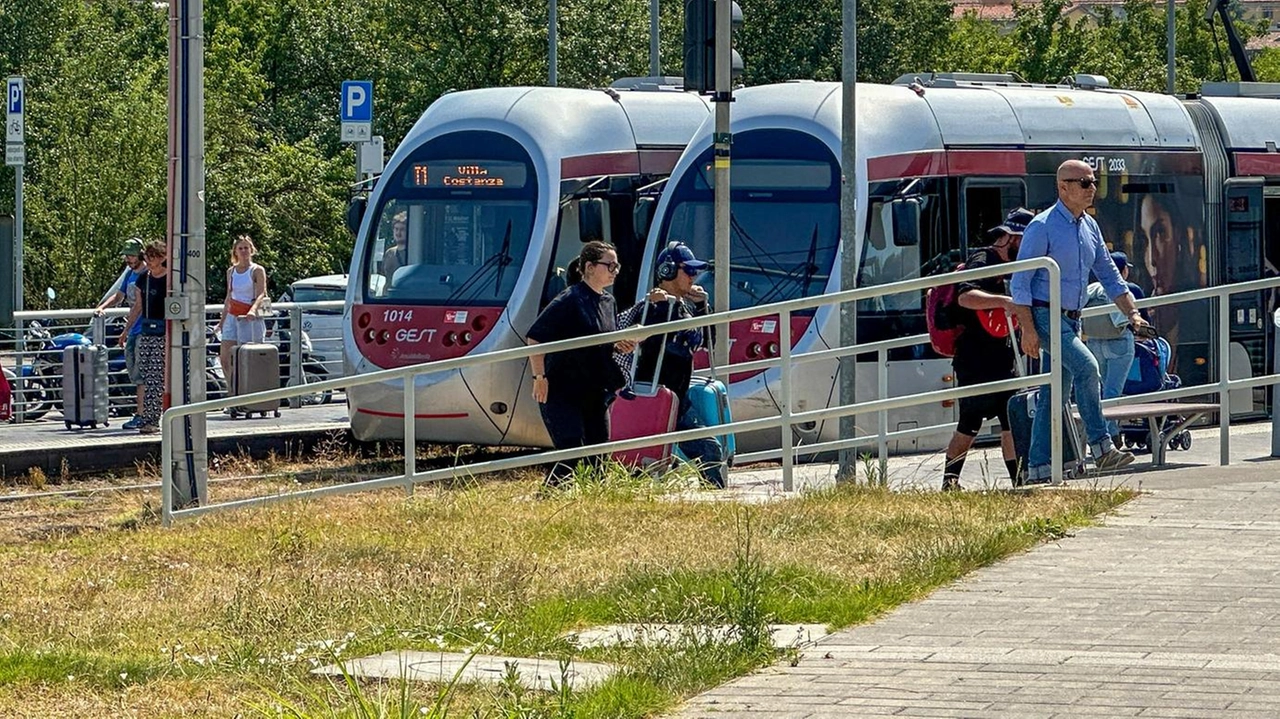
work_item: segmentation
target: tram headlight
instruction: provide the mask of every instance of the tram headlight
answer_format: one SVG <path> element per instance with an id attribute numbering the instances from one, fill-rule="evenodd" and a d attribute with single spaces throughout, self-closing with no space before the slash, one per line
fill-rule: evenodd
<path id="1" fill-rule="evenodd" d="M 474 331 L 478 332 L 482 332 L 488 327 L 488 318 L 482 315 L 476 315 L 471 324 Z"/>
<path id="2" fill-rule="evenodd" d="M 357 319 L 357 326 L 361 329 L 367 328 L 371 322 L 371 314 L 367 312 L 362 312 Z"/>
<path id="3" fill-rule="evenodd" d="M 746 351 L 748 359 L 755 359 L 760 357 L 761 353 L 761 345 L 757 342 L 751 342 Z"/>
<path id="4" fill-rule="evenodd" d="M 457 341 L 457 335 L 454 331 L 450 331 L 445 334 L 442 340 L 443 345 L 447 347 L 451 347 L 455 345 Z"/>
<path id="5" fill-rule="evenodd" d="M 769 342 L 767 346 L 767 352 L 770 357 L 775 357 L 779 356 L 779 344 L 776 342 Z"/>
<path id="6" fill-rule="evenodd" d="M 375 342 L 376 336 L 376 332 L 372 329 L 367 329 L 364 334 L 364 339 L 366 343 L 371 343 Z"/>
<path id="7" fill-rule="evenodd" d="M 390 331 L 383 329 L 379 334 L 377 340 L 378 344 L 384 344 L 391 340 L 391 335 Z"/>
<path id="8" fill-rule="evenodd" d="M 468 345 L 472 342 L 473 336 L 470 331 L 465 331 L 461 333 L 459 340 L 460 344 L 464 345 Z"/>

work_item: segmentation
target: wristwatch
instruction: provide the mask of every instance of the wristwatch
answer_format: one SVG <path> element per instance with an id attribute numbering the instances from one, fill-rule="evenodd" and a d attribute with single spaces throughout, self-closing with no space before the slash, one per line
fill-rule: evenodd
<path id="1" fill-rule="evenodd" d="M 544 374 L 534 374 L 536 375 L 532 375 L 532 379 L 535 380 L 546 379 L 546 375 Z"/>

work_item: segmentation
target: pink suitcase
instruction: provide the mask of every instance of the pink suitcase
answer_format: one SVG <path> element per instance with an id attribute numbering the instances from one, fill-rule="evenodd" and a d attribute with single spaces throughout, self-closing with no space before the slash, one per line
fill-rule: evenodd
<path id="1" fill-rule="evenodd" d="M 619 398 L 612 404 L 610 412 L 610 440 L 614 441 L 665 434 L 674 431 L 677 419 L 678 401 L 675 394 L 665 387 L 658 387 L 655 395 L 646 397 L 640 396 L 630 400 Z M 671 443 L 657 445 L 612 453 L 615 460 L 633 467 L 644 468 L 656 463 L 663 463 L 670 460 L 672 451 Z"/>

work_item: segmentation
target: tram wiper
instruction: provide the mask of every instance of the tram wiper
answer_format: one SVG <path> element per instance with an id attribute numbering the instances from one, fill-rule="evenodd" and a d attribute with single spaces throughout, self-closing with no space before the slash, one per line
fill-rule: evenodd
<path id="1" fill-rule="evenodd" d="M 804 266 L 804 276 L 802 288 L 802 297 L 808 297 L 810 285 L 814 275 L 818 268 L 816 264 L 816 253 L 818 240 L 819 228 L 817 223 L 815 223 L 806 262 Z"/>
<path id="2" fill-rule="evenodd" d="M 498 273 L 495 281 L 494 296 L 498 296 L 506 267 L 511 263 L 512 259 L 509 254 L 512 229 L 512 221 L 508 220 L 502 244 L 498 254 Z"/>
<path id="3" fill-rule="evenodd" d="M 512 259 L 509 254 L 512 223 L 509 219 L 502 247 L 482 263 L 465 282 L 446 298 L 445 303 L 450 303 L 458 301 L 466 302 L 475 298 L 476 292 L 487 278 L 488 274 L 497 268 L 499 272 L 498 283 L 495 288 L 495 296 L 500 288 L 502 272 Z"/>

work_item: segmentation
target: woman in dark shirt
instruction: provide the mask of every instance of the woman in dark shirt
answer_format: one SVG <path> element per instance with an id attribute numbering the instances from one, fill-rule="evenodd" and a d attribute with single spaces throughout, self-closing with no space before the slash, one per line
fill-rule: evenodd
<path id="1" fill-rule="evenodd" d="M 126 326 L 130 326 L 136 318 L 141 328 L 137 343 L 137 359 L 143 386 L 143 404 L 139 412 L 141 419 L 138 432 L 145 434 L 158 433 L 164 387 L 165 334 L 166 330 L 164 308 L 167 291 L 167 247 L 162 243 L 156 242 L 144 248 L 144 257 L 147 263 L 147 272 L 136 279 L 138 292 Z"/>
<path id="2" fill-rule="evenodd" d="M 541 414 L 555 449 L 565 449 L 607 442 L 609 438 L 608 407 L 616 391 L 625 385 L 625 379 L 612 357 L 612 351 L 632 352 L 635 342 L 623 341 L 612 345 L 601 345 L 572 350 L 532 355 L 533 397 L 539 403 Z M 608 243 L 593 241 L 584 245 L 580 255 L 568 267 L 571 285 L 552 300 L 535 321 L 527 335 L 528 345 L 551 342 L 610 332 L 616 329 L 616 302 L 604 289 L 612 285 L 620 267 L 615 249 Z M 558 463 L 547 477 L 548 484 L 557 485 L 573 475 L 570 468 Z M 589 460 L 598 464 L 599 456 Z"/>

